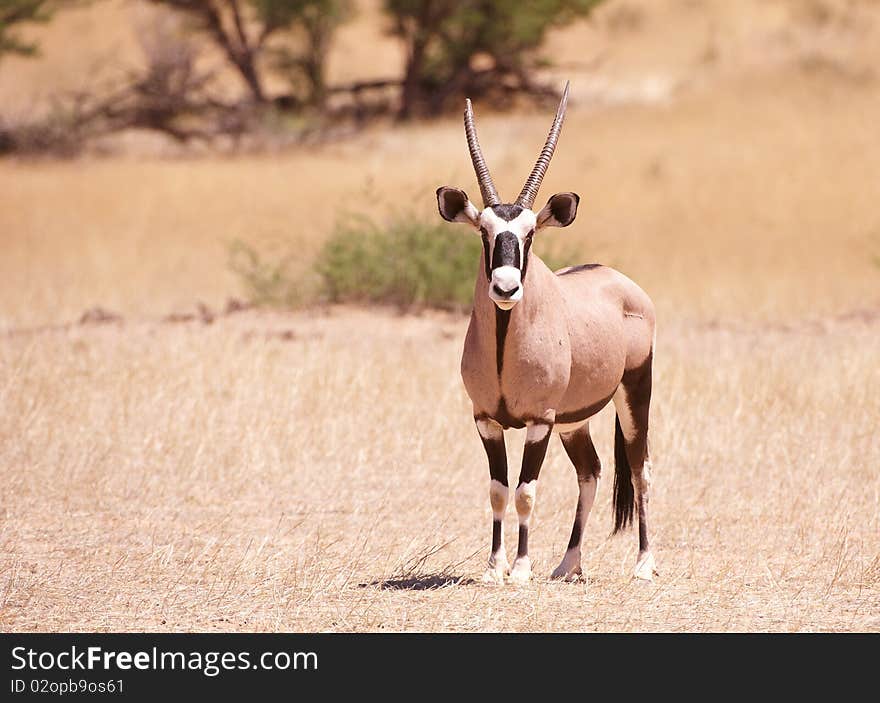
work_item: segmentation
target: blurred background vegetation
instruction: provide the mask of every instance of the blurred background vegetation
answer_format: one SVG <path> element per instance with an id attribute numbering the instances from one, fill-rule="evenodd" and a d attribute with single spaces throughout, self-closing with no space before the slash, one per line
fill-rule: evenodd
<path id="1" fill-rule="evenodd" d="M 343 214 L 337 221 L 333 231 L 323 244 L 310 268 L 291 252 L 268 258 L 246 242 L 235 240 L 230 245 L 230 266 L 244 283 L 248 300 L 253 304 L 294 309 L 318 302 L 392 305 L 403 311 L 426 307 L 461 312 L 469 310 L 473 299 L 474 280 L 474 264 L 481 256 L 481 240 L 443 222 L 426 220 L 417 212 L 412 210 L 393 214 L 380 221 L 362 213 Z M 549 267 L 559 269 L 579 259 L 578 247 L 562 246 L 540 241 L 535 249 Z"/>
<path id="2" fill-rule="evenodd" d="M 328 53 L 337 30 L 357 13 L 353 0 L 141 0 L 159 9 L 136 29 L 143 58 L 138 69 L 110 77 L 88 90 L 69 91 L 50 96 L 51 109 L 35 117 L 0 121 L 0 152 L 74 154 L 100 136 L 129 129 L 153 130 L 179 141 L 232 139 L 237 147 L 250 136 L 249 143 L 284 142 L 330 134 L 341 125 L 363 126 L 373 119 L 392 116 L 399 121 L 441 114 L 460 104 L 465 93 L 476 100 L 489 95 L 497 105 L 509 105 L 518 97 L 549 100 L 557 96 L 557 88 L 538 79 L 535 72 L 545 61 L 536 56 L 548 29 L 588 15 L 603 0 L 385 0 L 381 5 L 386 33 L 398 42 L 406 61 L 382 77 L 339 84 L 327 81 Z M 22 30 L 32 23 L 47 23 L 67 8 L 82 7 L 82 0 L 0 0 L 0 61 L 8 54 L 38 56 L 39 43 L 23 39 Z M 221 86 L 217 74 L 224 69 L 238 77 L 238 89 Z M 210 51 L 216 59 L 209 68 L 201 58 Z"/>
<path id="3" fill-rule="evenodd" d="M 880 4 L 875 0 L 495 0 L 0 0 L 0 279 L 5 285 L 0 323 L 77 318 L 92 305 L 105 305 L 121 313 L 162 315 L 204 301 L 217 309 L 243 293 L 254 303 L 290 307 L 329 302 L 385 302 L 401 307 L 466 308 L 480 251 L 464 230 L 439 223 L 433 191 L 444 183 L 476 192 L 461 126 L 462 99 L 473 98 L 483 145 L 501 194 L 517 193 L 537 154 L 562 85 L 572 79 L 572 97 L 563 136 L 540 198 L 559 190 L 576 190 L 584 197 L 576 225 L 540 238 L 534 249 L 553 266 L 597 260 L 620 269 L 644 285 L 664 311 L 710 319 L 721 314 L 777 318 L 859 308 L 876 299 L 879 219 L 874 185 L 880 165 Z"/>

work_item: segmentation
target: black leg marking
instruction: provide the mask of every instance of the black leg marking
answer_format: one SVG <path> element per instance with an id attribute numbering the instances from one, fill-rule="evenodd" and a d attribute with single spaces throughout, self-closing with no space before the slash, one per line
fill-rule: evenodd
<path id="1" fill-rule="evenodd" d="M 538 479 L 539 474 L 545 457 L 551 434 L 552 426 L 548 422 L 546 435 L 539 440 L 531 442 L 527 441 L 524 448 L 521 472 L 519 478 L 519 485 Z"/>
<path id="2" fill-rule="evenodd" d="M 639 552 L 646 552 L 649 548 L 649 544 L 647 532 L 647 518 L 646 511 L 648 498 L 646 494 L 639 506 Z"/>
<path id="3" fill-rule="evenodd" d="M 481 439 L 488 458 L 489 468 L 491 478 L 500 482 L 506 487 L 508 486 L 508 469 L 506 453 L 506 449 L 503 438 L 486 438 L 481 435 Z"/>
<path id="4" fill-rule="evenodd" d="M 527 555 L 528 551 L 528 526 L 522 523 L 519 527 L 517 558 L 522 557 Z"/>
<path id="5" fill-rule="evenodd" d="M 474 418 L 488 459 L 490 476 L 492 480 L 490 487 L 490 500 L 493 512 L 492 537 L 492 543 L 489 562 L 490 569 L 502 569 L 506 562 L 503 550 L 503 528 L 502 517 L 507 504 L 507 496 L 508 486 L 506 449 L 502 430 L 500 426 L 490 420 L 482 418 Z M 498 491 L 495 481 L 503 486 L 503 491 Z"/>
<path id="6" fill-rule="evenodd" d="M 570 549 L 580 546 L 582 537 L 583 519 L 580 499 L 578 502 L 575 517 L 569 541 L 567 548 Z"/>
<path id="7" fill-rule="evenodd" d="M 502 522 L 499 520 L 493 520 L 492 544 L 491 551 L 493 555 L 497 553 L 501 547 L 502 539 Z"/>
<path id="8" fill-rule="evenodd" d="M 588 430 L 586 426 L 572 433 L 560 436 L 563 446 L 576 471 L 579 480 L 585 479 L 591 476 L 599 478 L 601 471 L 601 463 L 592 441 Z"/>

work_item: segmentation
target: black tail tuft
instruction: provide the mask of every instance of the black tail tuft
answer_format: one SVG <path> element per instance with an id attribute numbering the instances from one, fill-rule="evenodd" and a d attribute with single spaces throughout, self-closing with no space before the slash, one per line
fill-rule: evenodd
<path id="1" fill-rule="evenodd" d="M 619 418 L 615 416 L 615 439 L 614 443 L 615 467 L 614 486 L 613 490 L 614 498 L 614 511 L 615 521 L 613 534 L 617 533 L 631 525 L 634 513 L 634 492 L 632 481 L 631 468 L 626 454 L 624 438 Z"/>

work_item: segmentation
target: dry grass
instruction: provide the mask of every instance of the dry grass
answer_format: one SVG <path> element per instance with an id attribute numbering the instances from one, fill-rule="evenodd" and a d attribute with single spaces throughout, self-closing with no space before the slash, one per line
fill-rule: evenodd
<path id="1" fill-rule="evenodd" d="M 529 586 L 493 588 L 478 583 L 489 545 L 488 475 L 456 367 L 466 322 L 454 316 L 398 317 L 386 312 L 343 309 L 293 314 L 247 312 L 220 317 L 212 324 L 160 322 L 202 300 L 216 308 L 238 288 L 226 267 L 226 242 L 238 237 L 268 250 L 296 244 L 306 265 L 331 227 L 339 204 L 377 214 L 402 201 L 433 218 L 432 190 L 444 181 L 474 189 L 458 120 L 367 134 L 313 151 L 234 159 L 132 158 L 0 164 L 0 630 L 879 630 L 880 619 L 880 446 L 873 431 L 880 421 L 880 214 L 875 204 L 880 96 L 876 77 L 850 69 L 872 52 L 875 23 L 852 28 L 811 15 L 785 36 L 778 3 L 667 3 L 677 16 L 619 1 L 632 12 L 559 34 L 563 52 L 573 51 L 582 35 L 616 48 L 597 75 L 635 90 L 659 70 L 680 87 L 670 94 L 601 107 L 590 99 L 574 105 L 543 194 L 575 188 L 583 197 L 579 222 L 551 235 L 580 241 L 587 258 L 615 265 L 643 284 L 658 303 L 660 323 L 653 425 L 655 541 L 661 576 L 652 587 L 630 583 L 636 536 L 610 539 L 611 417 L 603 410 L 593 429 L 606 472 L 585 542 L 586 585 L 547 582 L 567 540 L 576 494 L 573 472 L 555 441 L 543 471 L 531 544 L 536 578 Z M 517 190 L 547 126 L 547 115 L 489 116 L 481 118 L 481 136 L 503 193 Z M 101 325 L 68 323 L 96 304 L 120 312 L 125 320 Z M 655 61 L 657 44 L 676 48 Z M 513 433 L 513 465 L 523 437 Z"/>
<path id="2" fill-rule="evenodd" d="M 464 323 L 455 317 L 402 318 L 378 313 L 339 311 L 329 316 L 239 314 L 208 325 L 148 323 L 75 328 L 6 337 L 0 347 L 4 381 L 2 408 L 2 623 L 9 629 L 328 630 L 429 629 L 494 630 L 876 630 L 880 625 L 880 536 L 876 388 L 880 378 L 879 320 L 840 320 L 817 327 L 728 329 L 666 324 L 660 337 L 653 433 L 657 487 L 652 504 L 661 577 L 652 587 L 629 582 L 637 541 L 632 534 L 610 540 L 610 483 L 604 479 L 585 541 L 586 586 L 547 582 L 566 544 L 576 498 L 574 473 L 555 441 L 543 470 L 532 542 L 536 580 L 525 588 L 480 585 L 491 525 L 485 461 L 455 369 Z M 611 418 L 605 410 L 593 424 L 598 447 L 610 476 Z M 510 452 L 519 457 L 522 433 L 516 433 Z"/>

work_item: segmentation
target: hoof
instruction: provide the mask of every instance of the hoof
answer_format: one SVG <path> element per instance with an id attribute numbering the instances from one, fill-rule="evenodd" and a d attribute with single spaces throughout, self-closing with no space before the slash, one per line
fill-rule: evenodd
<path id="1" fill-rule="evenodd" d="M 527 584 L 531 578 L 531 568 L 530 561 L 528 557 L 517 558 L 509 575 L 510 582 L 516 584 Z"/>
<path id="2" fill-rule="evenodd" d="M 482 582 L 487 584 L 496 585 L 500 585 L 504 584 L 504 572 L 505 571 L 493 568 L 488 568 L 484 573 L 482 577 Z"/>
<path id="3" fill-rule="evenodd" d="M 482 579 L 483 583 L 496 584 L 504 584 L 505 576 L 510 573 L 510 566 L 502 553 L 501 559 L 490 558 L 487 569 L 484 573 Z"/>
<path id="4" fill-rule="evenodd" d="M 551 579 L 556 580 L 562 580 L 568 582 L 575 582 L 581 579 L 582 571 L 579 550 L 572 550 L 566 551 L 566 553 L 558 567 L 551 573 Z"/>
<path id="5" fill-rule="evenodd" d="M 553 571 L 550 578 L 553 580 L 558 580 L 570 583 L 575 583 L 583 579 L 582 570 L 580 566 L 579 566 L 572 570 L 568 570 L 564 569 L 560 566 Z"/>
<path id="6" fill-rule="evenodd" d="M 656 568 L 655 560 L 651 552 L 647 552 L 639 556 L 633 575 L 633 578 L 641 581 L 652 582 L 655 576 L 660 574 Z"/>

